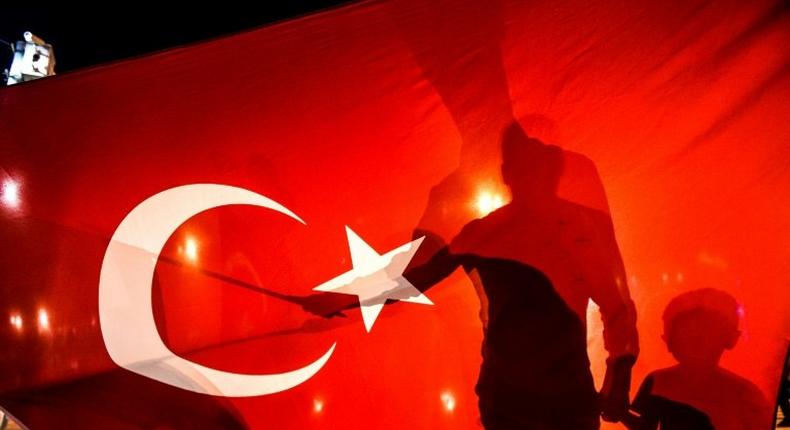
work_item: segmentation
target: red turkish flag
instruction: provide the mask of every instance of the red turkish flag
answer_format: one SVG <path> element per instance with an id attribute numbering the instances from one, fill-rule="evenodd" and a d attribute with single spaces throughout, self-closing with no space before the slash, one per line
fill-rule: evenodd
<path id="1" fill-rule="evenodd" d="M 765 1 L 713 6 L 701 1 L 614 4 L 610 1 L 545 3 L 397 1 L 354 4 L 209 42 L 0 89 L 0 244 L 0 310 L 8 322 L 0 326 L 0 407 L 30 428 L 474 428 L 517 410 L 584 416 L 596 426 L 607 358 L 634 357 L 632 395 L 644 381 L 662 381 L 676 360 L 662 339 L 664 307 L 680 294 L 712 286 L 736 299 L 740 337 L 719 362 L 747 397 L 709 403 L 710 388 L 689 401 L 688 384 L 666 390 L 722 428 L 729 402 L 750 400 L 750 426 L 769 421 L 790 330 L 788 318 L 789 161 L 787 18 L 784 3 Z M 408 280 L 434 305 L 398 301 L 382 307 L 371 328 L 362 319 L 371 302 L 314 288 L 347 273 L 365 288 Z M 280 375 L 322 360 L 299 381 L 265 394 L 251 382 L 229 383 L 226 375 Z M 516 295 L 493 293 L 494 277 L 509 269 L 532 281 Z M 386 254 L 425 235 L 413 259 L 392 270 L 408 252 Z M 507 375 L 527 381 L 510 397 L 498 391 Z M 438 257 L 451 256 L 445 273 L 419 271 Z M 328 316 L 315 311 L 319 305 L 331 309 L 335 299 L 349 305 Z M 514 349 L 502 345 L 522 336 L 531 342 Z M 122 293 L 102 296 L 111 279 Z M 494 260 L 522 263 L 528 267 L 492 266 Z M 502 157 L 509 141 L 521 149 Z M 579 380 L 580 392 L 561 391 Z M 197 186 L 196 194 L 169 194 Z"/>

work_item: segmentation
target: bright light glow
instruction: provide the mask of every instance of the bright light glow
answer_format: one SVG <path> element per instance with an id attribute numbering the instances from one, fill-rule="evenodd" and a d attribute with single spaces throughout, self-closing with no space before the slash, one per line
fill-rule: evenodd
<path id="1" fill-rule="evenodd" d="M 16 314 L 12 314 L 10 318 L 10 322 L 16 331 L 21 331 L 23 327 L 23 321 L 21 315 Z"/>
<path id="2" fill-rule="evenodd" d="M 445 391 L 440 396 L 442 404 L 447 412 L 453 412 L 455 408 L 456 404 L 456 400 L 453 394 L 449 391 Z"/>
<path id="3" fill-rule="evenodd" d="M 313 399 L 313 412 L 317 414 L 322 412 L 324 407 L 324 401 L 318 398 Z"/>
<path id="4" fill-rule="evenodd" d="M 684 281 L 684 274 L 680 272 L 678 274 L 677 272 L 676 278 L 677 282 L 681 283 L 682 282 Z"/>
<path id="5" fill-rule="evenodd" d="M 661 274 L 662 282 L 667 283 L 669 280 L 669 274 L 665 272 Z"/>
<path id="6" fill-rule="evenodd" d="M 198 250 L 197 241 L 191 237 L 187 237 L 185 245 L 185 253 L 187 258 L 192 262 L 196 262 L 198 257 Z"/>
<path id="7" fill-rule="evenodd" d="M 505 202 L 503 197 L 501 194 L 485 190 L 484 190 L 479 192 L 475 201 L 475 207 L 480 217 L 485 216 L 503 206 Z"/>
<path id="8" fill-rule="evenodd" d="M 19 203 L 19 185 L 15 180 L 8 179 L 3 182 L 2 189 L 2 195 L 1 197 L 4 204 L 10 207 L 14 208 L 18 207 Z"/>
<path id="9" fill-rule="evenodd" d="M 38 313 L 38 321 L 39 329 L 43 331 L 48 331 L 50 328 L 50 322 L 48 312 L 44 309 L 40 309 Z"/>

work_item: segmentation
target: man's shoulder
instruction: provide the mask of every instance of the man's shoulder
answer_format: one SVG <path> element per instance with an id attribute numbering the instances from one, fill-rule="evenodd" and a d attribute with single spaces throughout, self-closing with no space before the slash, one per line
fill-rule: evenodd
<path id="1" fill-rule="evenodd" d="M 458 253 L 473 246 L 481 240 L 485 240 L 490 235 L 491 231 L 498 226 L 502 226 L 508 216 L 507 205 L 496 210 L 481 218 L 474 219 L 465 224 L 464 226 L 451 242 L 451 249 L 454 253 Z"/>
<path id="2" fill-rule="evenodd" d="M 469 243 L 471 241 L 480 236 L 480 231 L 484 228 L 483 219 L 474 219 L 463 226 L 461 230 L 451 242 L 451 249 L 455 252 L 459 252 L 459 250 L 466 247 Z"/>

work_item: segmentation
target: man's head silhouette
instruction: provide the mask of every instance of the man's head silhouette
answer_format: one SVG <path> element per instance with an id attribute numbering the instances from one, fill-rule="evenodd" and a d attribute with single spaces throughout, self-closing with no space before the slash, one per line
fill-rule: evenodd
<path id="1" fill-rule="evenodd" d="M 555 196 L 563 168 L 563 154 L 560 148 L 547 145 L 537 139 L 529 137 L 517 122 L 513 122 L 504 131 L 502 141 L 502 170 L 503 180 L 511 191 L 514 203 L 541 203 L 547 199 Z"/>
<path id="2" fill-rule="evenodd" d="M 663 316 L 664 324 L 664 333 L 663 338 L 672 354 L 681 365 L 703 369 L 716 367 L 724 351 L 734 347 L 740 335 L 738 328 L 739 317 L 738 312 L 738 305 L 735 299 L 726 292 L 710 288 L 706 288 L 688 292 L 675 297 L 666 308 Z"/>

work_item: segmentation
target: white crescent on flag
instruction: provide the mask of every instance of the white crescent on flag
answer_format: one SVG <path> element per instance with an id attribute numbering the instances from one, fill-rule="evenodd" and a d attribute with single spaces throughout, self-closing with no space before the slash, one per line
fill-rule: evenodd
<path id="1" fill-rule="evenodd" d="M 109 355 L 117 365 L 136 373 L 172 386 L 199 393 L 230 397 L 245 397 L 271 394 L 290 389 L 308 380 L 322 368 L 334 351 L 336 342 L 317 360 L 299 369 L 279 374 L 239 374 L 210 368 L 177 356 L 163 342 L 157 331 L 153 314 L 151 291 L 155 268 L 159 256 L 167 240 L 176 229 L 189 218 L 208 209 L 229 205 L 240 204 L 264 207 L 286 215 L 304 224 L 300 218 L 282 205 L 264 196 L 242 188 L 216 184 L 192 184 L 168 189 L 152 196 L 139 204 L 127 214 L 115 231 L 106 250 L 100 274 L 99 289 L 99 313 L 102 336 Z"/>

